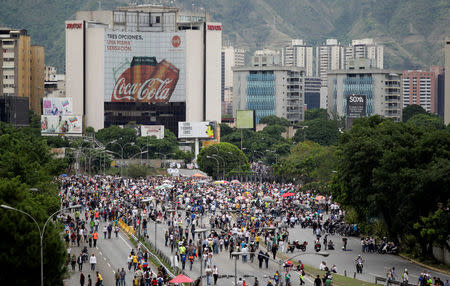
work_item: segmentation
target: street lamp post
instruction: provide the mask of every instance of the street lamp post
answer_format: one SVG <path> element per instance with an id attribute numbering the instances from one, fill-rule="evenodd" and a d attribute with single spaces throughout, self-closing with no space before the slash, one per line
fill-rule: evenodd
<path id="1" fill-rule="evenodd" d="M 203 262 L 201 258 L 200 259 L 200 282 L 199 286 L 203 285 L 202 284 L 203 267 Z M 198 229 L 194 230 L 194 233 L 204 233 L 208 230 L 206 229 Z"/>
<path id="2" fill-rule="evenodd" d="M 216 157 L 222 160 L 223 164 L 222 177 L 223 181 L 225 178 L 225 162 L 224 158 L 223 158 L 220 156 L 216 154 L 211 155 L 214 157 Z"/>
<path id="3" fill-rule="evenodd" d="M 235 283 L 233 284 L 237 285 L 237 260 L 238 256 L 242 255 L 246 255 L 250 253 L 251 252 L 232 252 L 231 255 L 235 257 Z"/>
<path id="4" fill-rule="evenodd" d="M 55 215 L 59 213 L 68 209 L 70 209 L 80 207 L 80 205 L 73 206 L 68 208 L 58 210 L 58 211 L 50 215 L 44 224 L 43 228 L 41 230 L 41 228 L 33 216 L 32 216 L 26 212 L 23 211 L 12 207 L 7 205 L 2 204 L 0 207 L 5 209 L 17 211 L 28 216 L 30 218 L 31 218 L 36 225 L 38 229 L 40 238 L 40 245 L 41 265 L 41 286 L 45 285 L 44 284 L 44 274 L 43 269 L 44 265 L 43 260 L 43 237 L 45 230 L 46 227 L 51 218 Z"/>
<path id="5" fill-rule="evenodd" d="M 217 175 L 219 176 L 220 171 L 219 162 L 219 161 L 216 157 L 207 155 L 206 157 L 212 159 L 216 160 L 217 164 Z"/>

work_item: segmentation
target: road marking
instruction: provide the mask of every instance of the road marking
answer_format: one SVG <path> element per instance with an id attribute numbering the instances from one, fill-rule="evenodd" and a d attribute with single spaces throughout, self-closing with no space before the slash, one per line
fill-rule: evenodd
<path id="1" fill-rule="evenodd" d="M 106 258 L 104 257 L 103 258 L 106 262 Z"/>
<path id="2" fill-rule="evenodd" d="M 112 266 L 108 263 L 106 264 L 110 267 Z"/>
<path id="3" fill-rule="evenodd" d="M 99 251 L 100 255 L 102 255 L 102 253 L 103 252 Z"/>
<path id="4" fill-rule="evenodd" d="M 131 250 L 132 248 L 126 240 L 119 234 L 119 236 L 125 243 Z"/>

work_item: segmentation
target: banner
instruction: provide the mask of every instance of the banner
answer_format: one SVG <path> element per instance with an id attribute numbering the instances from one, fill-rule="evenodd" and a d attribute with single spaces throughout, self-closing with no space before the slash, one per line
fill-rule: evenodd
<path id="1" fill-rule="evenodd" d="M 349 129 L 351 128 L 353 124 L 353 120 L 358 118 L 365 117 L 366 115 L 366 97 L 365 95 L 361 95 L 351 94 L 353 95 L 348 95 L 346 99 L 346 128 Z"/>
<path id="2" fill-rule="evenodd" d="M 76 135 L 81 136 L 82 132 L 82 116 L 53 116 L 41 115 L 41 135 Z"/>
<path id="3" fill-rule="evenodd" d="M 143 102 L 152 103 L 185 102 L 185 38 L 184 33 L 165 32 L 159 33 L 124 32 L 107 30 L 104 37 L 105 51 L 105 91 L 104 98 L 105 102 Z"/>
<path id="4" fill-rule="evenodd" d="M 51 115 L 55 116 L 60 115 L 72 115 L 73 111 L 72 98 L 43 98 L 43 115 Z"/>
<path id="5" fill-rule="evenodd" d="M 255 111 L 253 110 L 237 110 L 236 118 L 237 117 L 236 123 L 236 127 L 239 129 L 254 129 L 255 127 Z"/>
<path id="6" fill-rule="evenodd" d="M 178 122 L 178 138 L 197 138 L 210 139 L 214 139 L 216 135 L 216 122 Z"/>
<path id="7" fill-rule="evenodd" d="M 150 136 L 148 137 L 155 136 L 156 138 L 157 139 L 163 139 L 164 137 L 164 125 L 142 125 L 141 124 L 140 129 L 141 136 L 145 136 L 143 137 Z"/>

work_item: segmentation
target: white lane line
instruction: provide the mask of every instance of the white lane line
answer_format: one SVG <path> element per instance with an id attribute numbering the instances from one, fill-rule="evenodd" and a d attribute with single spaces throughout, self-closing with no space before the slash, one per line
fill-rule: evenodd
<path id="1" fill-rule="evenodd" d="M 103 255 L 101 251 L 99 251 L 100 255 Z"/>
<path id="2" fill-rule="evenodd" d="M 132 248 L 126 240 L 119 234 L 119 236 L 125 243 L 131 250 Z"/>
<path id="3" fill-rule="evenodd" d="M 108 263 L 106 264 L 110 267 L 112 266 Z"/>
<path id="4" fill-rule="evenodd" d="M 106 262 L 106 258 L 104 257 L 103 258 Z"/>

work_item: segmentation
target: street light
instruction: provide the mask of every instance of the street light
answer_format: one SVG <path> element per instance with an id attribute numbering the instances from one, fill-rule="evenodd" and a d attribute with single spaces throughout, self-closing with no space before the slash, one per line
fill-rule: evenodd
<path id="1" fill-rule="evenodd" d="M 220 158 L 223 162 L 223 166 L 222 179 L 225 179 L 225 162 L 224 158 L 223 158 L 220 156 L 216 154 L 211 155 L 214 157 Z"/>
<path id="2" fill-rule="evenodd" d="M 202 285 L 202 281 L 203 267 L 203 262 L 201 258 L 200 261 L 200 283 L 199 285 L 201 286 Z M 193 231 L 195 232 L 193 233 L 206 233 L 207 229 L 197 229 Z"/>
<path id="3" fill-rule="evenodd" d="M 45 285 L 44 284 L 44 278 L 43 265 L 44 267 L 43 260 L 43 237 L 45 230 L 46 227 L 51 218 L 55 215 L 59 213 L 68 209 L 77 208 L 81 206 L 82 205 L 77 205 L 67 208 L 58 210 L 58 211 L 50 215 L 50 216 L 46 221 L 42 229 L 40 227 L 35 218 L 26 212 L 23 211 L 12 207 L 7 205 L 2 204 L 0 207 L 5 209 L 17 211 L 28 216 L 28 217 L 32 219 L 38 228 L 39 233 L 40 237 L 40 244 L 41 264 L 41 286 Z"/>
<path id="4" fill-rule="evenodd" d="M 232 252 L 231 255 L 234 256 L 235 256 L 235 283 L 233 284 L 238 285 L 237 282 L 237 260 L 238 256 L 242 255 L 246 255 L 252 253 L 250 252 Z"/>
<path id="5" fill-rule="evenodd" d="M 220 169 L 219 164 L 219 162 L 217 158 L 212 156 L 207 155 L 206 157 L 212 159 L 216 160 L 217 164 L 217 175 L 219 176 L 220 171 L 219 167 Z"/>

